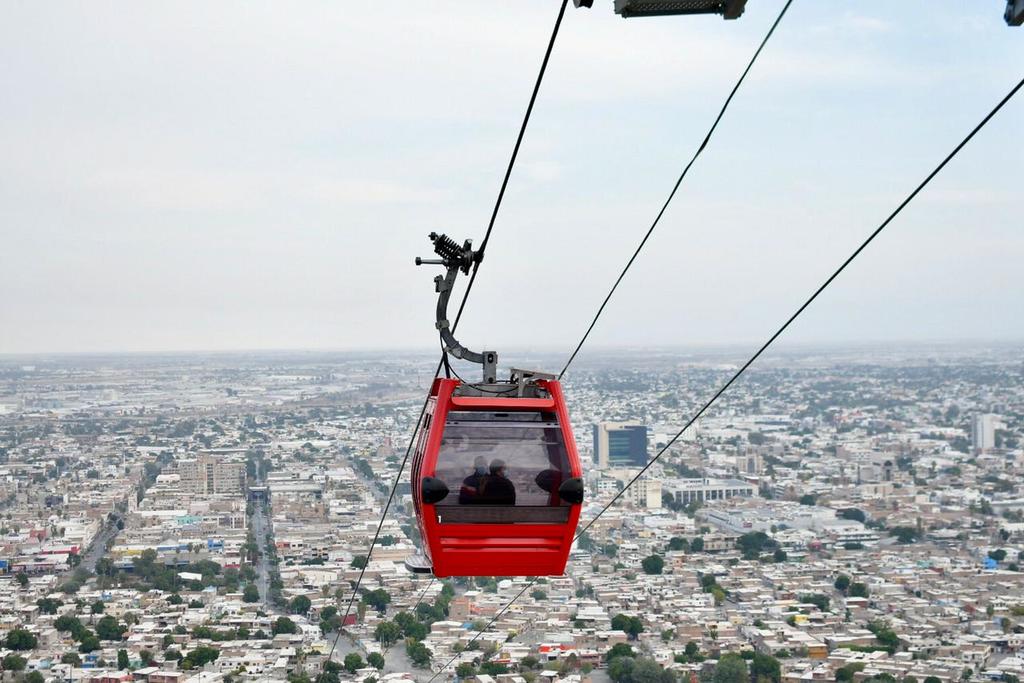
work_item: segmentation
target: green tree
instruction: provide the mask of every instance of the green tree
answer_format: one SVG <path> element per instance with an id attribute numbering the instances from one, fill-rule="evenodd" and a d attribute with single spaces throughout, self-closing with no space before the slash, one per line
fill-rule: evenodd
<path id="1" fill-rule="evenodd" d="M 274 635 L 285 634 L 294 634 L 298 633 L 298 628 L 292 620 L 286 617 L 282 616 L 276 619 L 272 626 L 272 632 Z"/>
<path id="2" fill-rule="evenodd" d="M 643 624 L 641 618 L 628 616 L 624 614 L 619 614 L 612 617 L 611 624 L 612 629 L 625 632 L 631 640 L 635 640 L 639 634 L 643 632 Z"/>
<path id="3" fill-rule="evenodd" d="M 622 656 L 609 661 L 607 670 L 609 678 L 616 683 L 630 683 L 632 674 L 635 667 L 636 661 L 632 656 Z"/>
<path id="4" fill-rule="evenodd" d="M 625 643 L 617 643 L 611 647 L 605 656 L 606 661 L 610 662 L 616 658 L 623 657 L 633 658 L 635 655 L 631 646 Z"/>
<path id="5" fill-rule="evenodd" d="M 417 640 L 410 640 L 407 644 L 406 649 L 407 655 L 415 667 L 424 668 L 428 666 L 431 660 L 431 653 L 421 641 Z"/>
<path id="6" fill-rule="evenodd" d="M 800 596 L 799 598 L 802 603 L 812 604 L 818 607 L 821 612 L 829 612 L 830 601 L 829 597 L 823 594 L 816 593 L 814 594 L 805 594 Z"/>
<path id="7" fill-rule="evenodd" d="M 368 664 L 381 671 L 385 666 L 386 662 L 384 656 L 380 653 L 376 652 L 372 652 L 367 655 L 367 660 Z"/>
<path id="8" fill-rule="evenodd" d="M 408 638 L 415 640 L 423 640 L 429 634 L 429 629 L 427 625 L 417 621 L 413 621 L 403 628 L 403 634 Z"/>
<path id="9" fill-rule="evenodd" d="M 895 536 L 899 544 L 910 544 L 914 543 L 918 540 L 919 532 L 917 528 L 908 526 L 898 526 L 890 529 L 890 535 Z"/>
<path id="10" fill-rule="evenodd" d="M 4 642 L 7 649 L 18 651 L 27 651 L 36 648 L 38 642 L 36 636 L 24 629 L 16 628 L 8 632 L 7 636 Z"/>
<path id="11" fill-rule="evenodd" d="M 662 573 L 664 566 L 664 560 L 660 555 L 652 554 L 642 560 L 641 564 L 645 573 L 649 575 L 657 575 Z"/>
<path id="12" fill-rule="evenodd" d="M 839 574 L 834 583 L 835 589 L 845 594 L 850 587 L 851 583 L 850 577 L 844 574 Z"/>
<path id="13" fill-rule="evenodd" d="M 858 597 L 865 598 L 869 597 L 869 590 L 866 584 L 861 582 L 855 582 L 850 584 L 849 593 L 850 597 Z"/>
<path id="14" fill-rule="evenodd" d="M 862 510 L 855 508 L 847 508 L 840 511 L 840 517 L 847 519 L 857 521 L 864 523 L 867 521 L 866 515 Z"/>
<path id="15" fill-rule="evenodd" d="M 247 603 L 256 603 L 260 601 L 259 591 L 255 584 L 249 583 L 245 587 L 243 591 L 243 601 Z"/>
<path id="16" fill-rule="evenodd" d="M 769 655 L 755 652 L 750 665 L 750 673 L 754 680 L 760 683 L 779 683 L 781 680 L 781 667 L 779 661 L 775 658 Z"/>
<path id="17" fill-rule="evenodd" d="M 23 571 L 16 573 L 15 578 L 17 582 L 21 588 L 26 588 L 29 583 L 29 578 L 27 574 Z"/>
<path id="18" fill-rule="evenodd" d="M 96 635 L 102 640 L 114 641 L 115 640 L 121 640 L 125 629 L 118 621 L 115 617 L 107 615 L 101 618 L 96 624 Z"/>
<path id="19" fill-rule="evenodd" d="M 835 676 L 836 681 L 843 683 L 853 681 L 856 673 L 864 669 L 866 664 L 862 663 L 853 663 L 837 669 Z"/>
<path id="20" fill-rule="evenodd" d="M 394 622 L 390 621 L 383 621 L 375 627 L 374 635 L 375 639 L 384 647 L 388 647 L 399 639 L 402 635 L 402 628 Z"/>
<path id="21" fill-rule="evenodd" d="M 695 537 L 690 543 L 690 547 L 693 552 L 704 552 L 704 539 L 701 537 Z"/>
<path id="22" fill-rule="evenodd" d="M 62 606 L 63 602 L 59 600 L 50 598 L 44 598 L 37 600 L 36 604 L 39 609 L 41 614 L 53 615 L 57 613 L 58 608 Z"/>
<path id="23" fill-rule="evenodd" d="M 203 666 L 218 659 L 220 653 L 218 649 L 208 646 L 199 646 L 188 653 L 182 660 L 182 664 L 183 668 L 198 668 Z"/>
<path id="24" fill-rule="evenodd" d="M 503 663 L 491 661 L 486 661 L 481 666 L 481 673 L 492 676 L 497 676 L 503 674 L 508 673 L 508 667 Z"/>
<path id="25" fill-rule="evenodd" d="M 91 610 L 93 614 L 102 614 L 105 609 L 105 603 L 101 600 L 97 600 L 91 604 Z"/>
<path id="26" fill-rule="evenodd" d="M 72 636 L 75 640 L 80 640 L 80 635 L 84 629 L 79 619 L 73 616 L 65 614 L 58 617 L 54 622 L 54 628 L 61 632 L 70 632 Z"/>
<path id="27" fill-rule="evenodd" d="M 809 506 L 814 506 L 816 503 L 816 497 L 812 494 L 805 494 L 800 497 L 799 501 L 800 505 Z"/>
<path id="28" fill-rule="evenodd" d="M 22 671 L 26 668 L 27 660 L 23 657 L 13 653 L 6 656 L 0 661 L 3 671 L 8 671 L 15 672 Z"/>
<path id="29" fill-rule="evenodd" d="M 130 662 L 128 654 L 125 649 L 119 649 L 117 653 L 117 666 L 119 670 L 124 670 L 129 668 Z"/>
<path id="30" fill-rule="evenodd" d="M 677 537 L 672 537 L 667 546 L 669 551 L 686 551 L 690 549 L 689 544 L 685 538 Z"/>
<path id="31" fill-rule="evenodd" d="M 648 658 L 636 659 L 630 678 L 631 683 L 674 683 L 675 679 L 675 675 L 671 672 L 666 670 L 659 664 L 652 659 Z"/>
<path id="32" fill-rule="evenodd" d="M 777 545 L 768 535 L 761 531 L 757 531 L 744 534 L 737 539 L 737 546 L 742 552 L 744 559 L 751 560 L 756 560 L 763 551 L 774 549 Z"/>
<path id="33" fill-rule="evenodd" d="M 367 593 L 363 597 L 362 602 L 374 608 L 379 612 L 384 612 L 391 599 L 389 593 L 383 589 L 376 589 Z"/>
<path id="34" fill-rule="evenodd" d="M 749 676 L 747 663 L 740 655 L 733 653 L 729 653 L 722 656 L 714 670 L 713 679 L 713 683 L 749 683 Z"/>
<path id="35" fill-rule="evenodd" d="M 309 598 L 304 595 L 299 595 L 292 599 L 289 604 L 289 611 L 294 614 L 306 615 L 309 611 L 311 607 L 311 602 Z"/>
<path id="36" fill-rule="evenodd" d="M 82 663 L 81 658 L 77 652 L 67 652 L 62 655 L 60 661 L 63 664 L 69 664 L 76 667 L 80 667 Z"/>
<path id="37" fill-rule="evenodd" d="M 79 652 L 84 653 L 89 653 L 101 648 L 100 640 L 95 635 L 88 631 L 85 632 L 79 643 Z"/>
<path id="38" fill-rule="evenodd" d="M 357 569 L 362 569 L 366 566 L 367 560 L 366 556 L 362 555 L 356 555 L 350 563 L 350 567 Z"/>
<path id="39" fill-rule="evenodd" d="M 25 678 L 25 683 L 45 683 L 45 679 L 43 675 L 38 671 L 30 671 Z"/>
<path id="40" fill-rule="evenodd" d="M 357 653 L 353 652 L 346 655 L 343 662 L 343 668 L 351 674 L 354 674 L 359 669 L 363 667 L 363 662 L 362 657 Z"/>
<path id="41" fill-rule="evenodd" d="M 788 561 L 788 555 L 782 548 L 778 548 L 774 552 L 773 557 L 774 563 L 782 563 Z"/>
<path id="42" fill-rule="evenodd" d="M 870 631 L 875 635 L 876 640 L 892 654 L 898 649 L 900 643 L 899 636 L 883 622 L 879 621 L 872 621 L 867 626 Z"/>
<path id="43" fill-rule="evenodd" d="M 547 594 L 544 590 L 536 589 L 531 592 L 530 594 L 533 599 L 537 601 L 542 601 L 547 599 Z"/>

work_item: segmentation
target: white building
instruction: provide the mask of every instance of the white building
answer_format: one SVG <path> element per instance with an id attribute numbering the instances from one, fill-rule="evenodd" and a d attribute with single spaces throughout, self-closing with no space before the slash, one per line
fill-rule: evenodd
<path id="1" fill-rule="evenodd" d="M 978 453 L 985 452 L 995 448 L 995 434 L 996 416 L 992 414 L 979 414 L 974 416 L 972 424 L 972 445 L 975 452 Z"/>
<path id="2" fill-rule="evenodd" d="M 672 495 L 677 504 L 685 505 L 694 502 L 704 503 L 716 500 L 725 500 L 737 497 L 754 497 L 758 491 L 754 486 L 738 479 L 691 479 L 676 478 L 665 480 L 662 487 L 663 491 Z"/>

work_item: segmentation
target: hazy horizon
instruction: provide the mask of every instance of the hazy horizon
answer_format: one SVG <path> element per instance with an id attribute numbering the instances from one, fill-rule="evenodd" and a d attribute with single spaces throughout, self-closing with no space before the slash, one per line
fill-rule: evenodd
<path id="1" fill-rule="evenodd" d="M 399 354 L 404 357 L 417 357 L 440 358 L 439 350 L 412 347 L 372 348 L 294 348 L 238 349 L 181 349 L 74 351 L 0 352 L 0 360 L 59 358 L 92 358 L 205 356 L 209 357 L 310 355 L 369 356 Z M 862 350 L 889 350 L 895 352 L 926 348 L 934 350 L 972 351 L 1013 349 L 1024 345 L 1024 338 L 986 339 L 859 340 L 853 341 L 836 340 L 819 342 L 807 341 L 792 342 L 776 341 L 763 357 L 809 353 L 838 353 Z M 591 356 L 609 355 L 616 356 L 634 353 L 644 356 L 665 353 L 694 354 L 751 354 L 766 340 L 755 341 L 725 343 L 662 345 L 586 345 Z M 536 346 L 524 347 L 511 347 L 500 354 L 500 366 L 505 367 L 514 355 L 568 356 L 571 349 Z"/>

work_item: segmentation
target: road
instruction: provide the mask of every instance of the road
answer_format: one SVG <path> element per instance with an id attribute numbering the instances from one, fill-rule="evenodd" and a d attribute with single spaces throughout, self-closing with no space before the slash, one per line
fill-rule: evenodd
<path id="1" fill-rule="evenodd" d="M 252 516 L 252 524 L 253 532 L 259 552 L 256 567 L 257 576 L 256 583 L 261 601 L 269 609 L 269 593 L 270 571 L 269 562 L 266 551 L 266 536 L 271 527 L 267 515 L 268 502 L 261 502 L 254 505 L 254 512 Z"/>
<path id="2" fill-rule="evenodd" d="M 382 653 L 385 658 L 385 667 L 382 673 L 407 673 L 415 680 L 425 683 L 433 676 L 433 671 L 426 669 L 420 669 L 413 666 L 406 653 L 404 642 L 400 641 Z M 358 654 L 365 660 L 367 656 L 367 652 L 359 646 L 348 636 L 343 634 L 338 641 L 332 657 L 334 661 L 341 663 L 346 655 L 354 652 Z M 338 632 L 330 632 L 324 637 L 332 644 Z"/>
<path id="3" fill-rule="evenodd" d="M 108 543 L 117 536 L 119 531 L 115 524 L 107 522 L 83 556 L 80 566 L 90 572 L 94 572 L 99 559 L 105 555 Z"/>

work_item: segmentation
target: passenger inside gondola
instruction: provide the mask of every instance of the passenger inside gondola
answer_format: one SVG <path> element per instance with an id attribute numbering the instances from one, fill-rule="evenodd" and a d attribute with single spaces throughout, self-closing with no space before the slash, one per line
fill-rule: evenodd
<path id="1" fill-rule="evenodd" d="M 564 437 L 554 413 L 541 411 L 449 411 L 433 475 L 450 492 L 435 503 L 440 523 L 561 523 L 568 519 L 570 502 L 562 498 L 559 486 L 571 477 Z"/>
<path id="2" fill-rule="evenodd" d="M 478 503 L 492 505 L 515 505 L 516 499 L 515 485 L 507 478 L 505 462 L 500 459 L 494 459 L 490 464 L 488 475 L 482 479 Z"/>
<path id="3" fill-rule="evenodd" d="M 487 460 L 482 456 L 477 456 L 474 460 L 474 472 L 464 479 L 460 488 L 459 499 L 459 505 L 475 504 L 479 502 L 481 485 L 482 481 L 488 472 Z"/>

